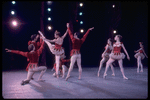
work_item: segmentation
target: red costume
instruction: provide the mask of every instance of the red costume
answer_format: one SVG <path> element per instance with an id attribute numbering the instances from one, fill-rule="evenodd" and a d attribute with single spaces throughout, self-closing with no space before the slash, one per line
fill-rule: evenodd
<path id="1" fill-rule="evenodd" d="M 11 50 L 12 53 L 20 54 L 21 55 L 27 57 L 27 60 L 31 61 L 29 62 L 27 67 L 26 70 L 27 72 L 29 67 L 33 68 L 34 64 L 35 65 L 37 66 L 39 57 L 42 52 L 42 51 L 44 47 L 43 48 L 44 42 L 43 40 L 41 47 L 37 50 L 32 52 L 24 52 L 16 50 Z M 28 41 L 28 43 L 29 43 L 29 42 Z"/>
<path id="2" fill-rule="evenodd" d="M 84 36 L 83 35 L 82 39 L 75 39 L 69 27 L 68 29 L 69 35 L 71 39 L 72 43 L 72 49 L 70 55 L 71 56 L 74 54 L 79 54 L 80 52 L 81 45 L 82 45 L 90 31 L 89 29 Z"/>
<path id="3" fill-rule="evenodd" d="M 33 44 L 35 46 L 35 50 L 38 50 L 40 47 L 42 43 L 42 39 L 40 39 L 40 42 L 30 41 L 28 41 L 28 45 Z"/>

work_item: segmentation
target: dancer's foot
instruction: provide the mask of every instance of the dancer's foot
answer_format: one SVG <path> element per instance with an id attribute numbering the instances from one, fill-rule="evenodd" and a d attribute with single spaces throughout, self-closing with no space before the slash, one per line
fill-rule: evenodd
<path id="1" fill-rule="evenodd" d="M 80 81 L 81 77 L 80 75 L 78 79 L 79 79 Z"/>
<path id="2" fill-rule="evenodd" d="M 67 81 L 70 76 L 71 75 L 67 75 L 66 79 L 64 80 Z"/>
<path id="3" fill-rule="evenodd" d="M 22 80 L 21 85 L 24 85 L 29 83 L 29 80 L 23 81 L 25 80 Z"/>
<path id="4" fill-rule="evenodd" d="M 104 74 L 103 77 L 103 79 L 105 79 L 107 75 L 108 74 Z"/>
<path id="5" fill-rule="evenodd" d="M 99 76 L 99 71 L 97 74 L 98 78 Z"/>
<path id="6" fill-rule="evenodd" d="M 34 80 L 33 76 L 31 79 L 32 80 Z"/>
<path id="7" fill-rule="evenodd" d="M 143 72 L 143 70 L 139 71 L 142 72 Z"/>
<path id="8" fill-rule="evenodd" d="M 123 78 L 127 80 L 128 80 L 128 78 L 124 76 Z"/>
<path id="9" fill-rule="evenodd" d="M 115 76 L 114 72 L 112 75 L 113 76 Z"/>
<path id="10" fill-rule="evenodd" d="M 38 79 L 38 81 L 42 82 L 46 81 L 42 79 Z"/>
<path id="11" fill-rule="evenodd" d="M 59 79 L 59 75 L 56 75 L 57 79 Z"/>

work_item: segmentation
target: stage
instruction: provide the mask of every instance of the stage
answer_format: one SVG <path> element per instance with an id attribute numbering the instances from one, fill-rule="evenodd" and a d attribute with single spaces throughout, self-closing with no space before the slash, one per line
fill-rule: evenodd
<path id="1" fill-rule="evenodd" d="M 91 98 L 89 99 L 95 98 L 104 99 L 102 98 L 119 99 L 144 99 L 148 98 L 148 67 L 144 67 L 143 72 L 144 73 L 137 73 L 136 71 L 137 67 L 124 67 L 125 75 L 129 78 L 128 80 L 124 80 L 120 71 L 120 67 L 115 67 L 115 76 L 110 75 L 112 74 L 110 67 L 108 71 L 106 79 L 103 79 L 104 68 L 103 66 L 100 73 L 100 77 L 97 77 L 97 75 L 98 67 L 89 68 L 85 68 L 83 67 L 82 71 L 83 71 L 81 80 L 78 80 L 78 68 L 74 68 L 71 74 L 71 77 L 66 81 L 60 77 L 59 79 L 56 78 L 51 75 L 54 73 L 51 69 L 48 68 L 48 69 L 42 78 L 46 81 L 42 82 L 38 82 L 37 80 L 40 72 L 35 73 L 33 77 L 34 77 L 34 80 L 31 80 L 30 83 L 23 86 L 21 85 L 20 84 L 23 79 L 26 79 L 27 73 L 25 70 L 7 71 L 3 71 L 2 74 L 2 97 L 5 99 L 17 99 L 15 98 L 22 99 L 26 99 L 31 98 L 35 99 L 50 98 L 48 99 L 55 98 Z"/>

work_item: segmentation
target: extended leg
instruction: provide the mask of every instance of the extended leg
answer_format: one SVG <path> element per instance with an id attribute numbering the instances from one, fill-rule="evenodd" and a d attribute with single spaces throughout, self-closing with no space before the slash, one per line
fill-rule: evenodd
<path id="1" fill-rule="evenodd" d="M 77 63 L 79 70 L 78 68 L 79 74 L 79 78 L 77 79 L 81 79 L 82 70 L 81 63 L 81 54 L 79 54 L 77 58 Z"/>
<path id="2" fill-rule="evenodd" d="M 119 61 L 118 59 L 118 61 L 120 68 L 121 71 L 124 79 L 129 79 L 125 76 L 123 66 L 123 62 L 121 58 Z"/>
<path id="3" fill-rule="evenodd" d="M 59 72 L 58 74 L 60 62 L 60 56 L 55 56 L 56 66 L 56 74 L 57 78 L 59 78 L 59 74 L 58 76 Z"/>
<path id="4" fill-rule="evenodd" d="M 110 65 L 112 72 L 112 76 L 115 76 L 114 68 L 112 64 L 110 64 Z"/>
<path id="5" fill-rule="evenodd" d="M 99 75 L 101 68 L 103 65 L 103 64 L 106 60 L 105 56 L 103 59 L 102 57 L 102 61 L 101 59 L 99 69 L 97 75 L 99 78 Z"/>

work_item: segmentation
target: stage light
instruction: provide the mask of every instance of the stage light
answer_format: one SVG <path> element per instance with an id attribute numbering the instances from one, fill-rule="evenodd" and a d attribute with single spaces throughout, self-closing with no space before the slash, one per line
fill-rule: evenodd
<path id="1" fill-rule="evenodd" d="M 13 20 L 15 21 L 12 21 L 12 25 L 15 26 L 19 25 L 18 24 L 17 21 Z"/>
<path id="2" fill-rule="evenodd" d="M 48 17 L 48 21 L 51 21 L 51 19 L 52 18 Z"/>
<path id="3" fill-rule="evenodd" d="M 115 5 L 112 5 L 113 8 L 115 8 Z"/>
<path id="4" fill-rule="evenodd" d="M 83 24 L 83 21 L 80 21 L 80 24 Z"/>
<path id="5" fill-rule="evenodd" d="M 79 31 L 82 33 L 85 31 L 82 29 Z"/>
<path id="6" fill-rule="evenodd" d="M 48 30 L 51 30 L 53 28 L 50 26 L 48 26 Z"/>
<path id="7" fill-rule="evenodd" d="M 116 34 L 116 30 L 114 30 L 113 33 Z"/>
<path id="8" fill-rule="evenodd" d="M 15 13 L 15 11 L 11 11 L 11 14 L 14 15 Z"/>
<path id="9" fill-rule="evenodd" d="M 12 0 L 12 4 L 15 4 L 17 2 L 13 1 Z"/>
<path id="10" fill-rule="evenodd" d="M 78 4 L 80 5 L 81 8 L 83 5 L 83 3 Z"/>
<path id="11" fill-rule="evenodd" d="M 49 11 L 51 11 L 51 8 L 46 9 Z"/>
<path id="12" fill-rule="evenodd" d="M 81 12 L 79 13 L 80 17 L 83 13 Z"/>

